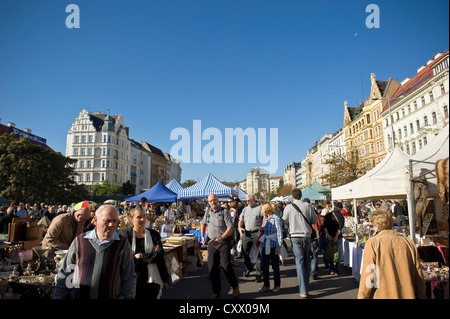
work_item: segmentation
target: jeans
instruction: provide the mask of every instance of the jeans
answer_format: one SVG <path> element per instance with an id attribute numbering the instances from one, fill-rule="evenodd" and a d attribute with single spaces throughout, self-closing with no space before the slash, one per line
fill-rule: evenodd
<path id="1" fill-rule="evenodd" d="M 318 240 L 314 240 L 316 241 L 312 241 L 311 246 L 311 251 L 310 270 L 310 276 L 312 277 L 316 275 L 317 275 L 318 269 L 318 264 L 319 260 L 318 256 L 319 250 Z"/>
<path id="2" fill-rule="evenodd" d="M 274 281 L 274 286 L 276 287 L 280 287 L 281 281 L 280 276 L 279 259 L 279 255 L 275 253 L 276 248 L 271 248 L 269 256 L 265 254 L 265 248 L 262 248 L 261 257 L 261 265 L 262 269 L 264 286 L 269 287 L 270 287 L 270 282 L 269 265 L 271 264 L 272 265 Z"/>
<path id="3" fill-rule="evenodd" d="M 294 252 L 297 274 L 298 279 L 299 283 L 299 290 L 300 294 L 307 294 L 309 291 L 309 285 L 310 265 L 311 243 L 311 237 L 292 237 L 291 239 L 293 252 Z"/>
<path id="4" fill-rule="evenodd" d="M 329 263 L 326 259 L 325 254 L 328 244 L 329 240 L 325 234 L 322 234 L 319 239 L 319 249 L 322 254 L 323 254 L 323 261 L 326 268 L 329 268 Z"/>
<path id="5" fill-rule="evenodd" d="M 339 237 L 335 243 L 339 251 L 339 258 L 337 264 L 336 262 L 336 266 L 331 260 L 330 263 L 330 271 L 340 274 L 341 273 L 341 269 L 342 263 L 341 263 L 343 256 L 343 241 L 342 236 L 340 239 Z"/>

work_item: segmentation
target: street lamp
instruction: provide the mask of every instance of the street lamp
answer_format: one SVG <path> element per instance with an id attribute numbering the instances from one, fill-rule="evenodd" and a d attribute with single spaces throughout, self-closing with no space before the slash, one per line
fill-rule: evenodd
<path id="1" fill-rule="evenodd" d="M 389 121 L 391 129 L 392 148 L 392 152 L 394 150 L 395 146 L 394 130 L 393 126 L 393 122 L 391 112 L 391 106 L 390 104 L 391 100 L 398 100 L 404 98 L 404 95 L 401 95 L 397 97 L 391 99 L 389 96 L 386 100 L 386 98 L 374 98 L 371 100 L 375 100 L 388 101 L 389 117 Z"/>

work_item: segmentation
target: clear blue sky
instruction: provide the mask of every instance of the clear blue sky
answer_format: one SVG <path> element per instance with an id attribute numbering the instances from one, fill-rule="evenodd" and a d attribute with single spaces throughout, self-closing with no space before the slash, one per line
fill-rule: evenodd
<path id="1" fill-rule="evenodd" d="M 278 128 L 278 170 L 274 175 L 282 175 L 285 165 L 304 158 L 308 149 L 326 133 L 332 133 L 342 127 L 344 103 L 347 99 L 350 106 L 358 105 L 370 91 L 370 73 L 375 73 L 378 81 L 392 77 L 400 81 L 415 74 L 417 68 L 439 51 L 444 52 L 449 48 L 449 2 L 445 0 L 419 0 L 280 1 L 142 0 L 69 0 L 0 0 L 0 117 L 3 123 L 14 122 L 19 129 L 31 128 L 34 134 L 47 138 L 47 144 L 55 150 L 65 154 L 66 133 L 81 110 L 109 112 L 113 115 L 121 113 L 130 129 L 130 138 L 146 141 L 168 153 L 176 141 L 169 140 L 171 131 L 180 126 L 192 132 L 193 119 L 201 120 L 203 129 L 213 127 L 224 133 L 225 128 Z M 182 164 L 182 179 L 200 179 L 208 173 L 227 181 L 243 180 L 250 169 L 265 164 Z M 380 29 L 366 28 L 366 5 L 378 4 L 380 11 Z M 66 5 L 77 4 L 80 10 L 80 29 L 66 28 Z"/>

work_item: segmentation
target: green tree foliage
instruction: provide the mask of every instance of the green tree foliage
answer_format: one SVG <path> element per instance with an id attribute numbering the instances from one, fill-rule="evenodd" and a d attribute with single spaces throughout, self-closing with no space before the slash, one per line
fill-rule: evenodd
<path id="1" fill-rule="evenodd" d="M 127 182 L 122 184 L 122 194 L 127 194 L 125 195 L 133 194 L 134 196 L 135 192 L 135 188 L 132 185 L 130 181 L 128 180 Z"/>
<path id="2" fill-rule="evenodd" d="M 332 154 L 325 162 L 326 165 L 329 165 L 329 173 L 324 175 L 323 178 L 326 182 L 329 187 L 332 188 L 344 185 L 353 181 L 365 174 L 366 170 L 364 164 L 361 160 L 357 151 L 356 150 L 352 150 L 343 155 Z"/>
<path id="3" fill-rule="evenodd" d="M 33 203 L 34 202 L 41 202 L 59 204 L 75 202 L 87 199 L 88 193 L 83 185 L 79 185 L 71 178 L 75 174 L 74 170 L 70 165 L 76 161 L 38 145 L 33 144 L 24 138 L 17 138 L 12 134 L 5 134 L 0 137 L 0 196 L 13 200 Z"/>
<path id="4" fill-rule="evenodd" d="M 122 194 L 122 190 L 123 190 L 121 186 L 110 183 L 108 180 L 104 180 L 102 184 L 98 184 L 94 185 L 93 190 L 94 195 L 96 196 L 109 195 L 117 195 Z"/>
<path id="5" fill-rule="evenodd" d="M 292 194 L 293 188 L 291 184 L 285 184 L 278 192 L 278 196 L 284 196 L 282 197 L 288 196 Z"/>
<path id="6" fill-rule="evenodd" d="M 196 182 L 195 180 L 187 180 L 181 184 L 184 185 L 182 186 L 189 187 L 193 185 L 197 183 Z"/>

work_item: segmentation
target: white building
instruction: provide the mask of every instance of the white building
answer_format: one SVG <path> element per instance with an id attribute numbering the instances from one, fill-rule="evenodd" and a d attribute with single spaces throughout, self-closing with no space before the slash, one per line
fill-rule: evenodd
<path id="1" fill-rule="evenodd" d="M 150 182 L 151 178 L 151 157 L 147 150 L 139 143 L 133 140 L 130 140 L 131 144 L 130 161 L 130 182 L 135 189 L 135 194 L 139 194 L 151 188 Z"/>
<path id="2" fill-rule="evenodd" d="M 260 167 L 256 167 L 250 171 L 247 175 L 246 182 L 246 189 L 245 191 L 249 194 L 254 194 L 259 193 L 263 197 L 269 194 L 270 188 L 270 182 L 269 175 L 270 175 L 268 171 Z"/>
<path id="3" fill-rule="evenodd" d="M 91 113 L 83 109 L 72 125 L 67 134 L 66 151 L 66 156 L 79 160 L 74 164 L 75 172 L 79 175 L 74 177 L 75 181 L 87 185 L 88 190 L 92 191 L 92 186 L 105 180 L 115 184 L 121 185 L 130 179 L 130 141 L 128 137 L 128 130 L 125 126 L 122 116 L 111 116 L 99 113 L 100 112 Z"/>
<path id="4" fill-rule="evenodd" d="M 406 154 L 413 155 L 424 146 L 448 124 L 449 120 L 448 106 L 449 102 L 449 51 L 445 53 L 438 53 L 424 65 L 419 68 L 416 75 L 412 78 L 405 79 L 383 110 L 385 140 L 388 145 L 388 151 L 392 151 L 392 146 L 400 147 Z M 393 144 L 392 135 L 395 139 Z"/>
<path id="5" fill-rule="evenodd" d="M 180 159 L 177 159 L 173 157 L 169 154 L 168 153 L 164 153 L 165 156 L 168 161 L 166 174 L 167 174 L 166 180 L 169 182 L 174 179 L 178 181 L 179 182 L 181 182 L 181 176 L 182 170 L 180 166 Z"/>
<path id="6" fill-rule="evenodd" d="M 159 180 L 165 181 L 167 168 L 168 177 L 175 176 L 179 182 L 181 178 L 181 170 L 179 160 L 171 158 L 169 167 L 166 159 L 161 151 L 155 156 L 153 147 L 149 148 L 147 142 L 139 143 L 129 138 L 129 128 L 125 126 L 122 115 L 112 116 L 98 112 L 91 113 L 84 109 L 79 114 L 67 133 L 66 156 L 78 160 L 74 165 L 75 172 L 74 181 L 86 185 L 89 191 L 93 191 L 93 186 L 106 180 L 120 186 L 129 181 L 135 188 L 135 193 L 139 194 L 149 189 Z"/>
<path id="7" fill-rule="evenodd" d="M 283 177 L 284 176 L 276 176 L 270 178 L 270 191 L 268 192 L 272 193 L 272 192 L 277 194 L 280 189 L 284 186 Z"/>

